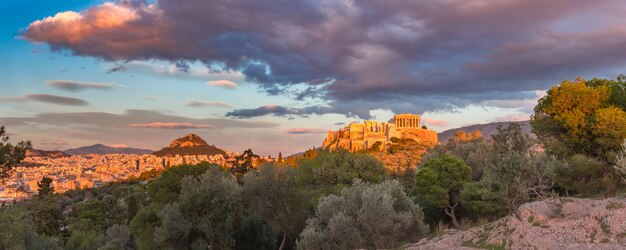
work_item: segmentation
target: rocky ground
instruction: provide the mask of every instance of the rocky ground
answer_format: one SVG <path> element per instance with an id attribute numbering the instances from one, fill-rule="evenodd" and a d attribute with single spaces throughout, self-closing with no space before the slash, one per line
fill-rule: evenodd
<path id="1" fill-rule="evenodd" d="M 455 230 L 448 230 L 444 235 L 430 239 L 424 239 L 417 243 L 405 245 L 405 249 L 473 249 L 477 248 L 492 249 L 626 249 L 626 198 L 612 198 L 601 200 L 570 198 L 557 198 L 544 201 L 528 203 L 520 206 L 521 220 L 513 216 L 508 216 L 491 223 L 469 229 L 465 231 Z"/>

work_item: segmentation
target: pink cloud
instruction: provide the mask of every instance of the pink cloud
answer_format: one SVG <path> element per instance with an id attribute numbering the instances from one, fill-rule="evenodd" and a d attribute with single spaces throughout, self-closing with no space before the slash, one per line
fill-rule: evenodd
<path id="1" fill-rule="evenodd" d="M 108 146 L 111 146 L 109 147 L 120 148 L 127 148 L 129 147 L 125 144 L 113 144 Z"/>
<path id="2" fill-rule="evenodd" d="M 428 118 L 422 118 L 422 121 L 426 124 L 432 126 L 441 127 L 445 127 L 448 123 L 448 121 L 444 120 Z"/>
<path id="3" fill-rule="evenodd" d="M 159 122 L 155 122 L 151 123 L 135 123 L 127 125 L 130 127 L 137 128 L 145 128 L 166 129 L 194 129 L 211 128 L 211 126 L 202 124 L 183 123 L 165 122 L 167 123 Z"/>
<path id="4" fill-rule="evenodd" d="M 208 81 L 207 84 L 211 86 L 223 88 L 228 89 L 234 89 L 238 87 L 238 85 L 234 82 L 227 80 L 217 80 L 215 81 Z"/>
<path id="5" fill-rule="evenodd" d="M 520 113 L 522 114 L 516 114 L 508 115 L 496 118 L 495 121 L 500 122 L 506 122 L 521 121 L 525 121 L 530 120 L 530 114 L 524 113 Z"/>
<path id="6" fill-rule="evenodd" d="M 289 134 L 306 134 L 321 133 L 325 133 L 329 130 L 322 129 L 310 128 L 289 128 L 291 129 L 286 129 L 285 132 Z"/>

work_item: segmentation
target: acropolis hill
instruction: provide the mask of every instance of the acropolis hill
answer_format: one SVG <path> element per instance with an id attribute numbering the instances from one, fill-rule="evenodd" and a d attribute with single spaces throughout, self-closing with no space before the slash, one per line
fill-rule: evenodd
<path id="1" fill-rule="evenodd" d="M 366 120 L 361 123 L 354 122 L 337 131 L 329 131 L 323 143 L 323 148 L 330 150 L 344 149 L 354 152 L 368 149 L 381 150 L 385 150 L 392 143 L 397 140 L 404 139 L 412 139 L 423 145 L 429 145 L 433 146 L 437 144 L 438 140 L 436 131 L 427 129 L 421 125 L 421 116 L 414 114 L 397 114 L 387 122 L 381 122 Z"/>

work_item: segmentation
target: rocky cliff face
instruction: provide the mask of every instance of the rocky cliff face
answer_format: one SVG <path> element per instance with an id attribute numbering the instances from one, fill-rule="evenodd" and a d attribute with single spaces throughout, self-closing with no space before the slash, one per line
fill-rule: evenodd
<path id="1" fill-rule="evenodd" d="M 169 146 L 162 149 L 151 154 L 158 156 L 193 155 L 225 155 L 225 151 L 214 146 L 209 144 L 197 135 L 189 133 L 190 134 L 172 141 Z"/>
<path id="2" fill-rule="evenodd" d="M 448 230 L 444 235 L 431 239 L 424 239 L 418 243 L 405 246 L 406 249 L 464 249 L 504 247 L 506 249 L 626 249 L 626 198 L 611 198 L 603 200 L 598 200 L 571 198 L 561 198 L 524 204 L 520 208 L 522 219 L 518 219 L 514 216 L 508 216 L 491 223 L 464 231 L 454 230 Z"/>

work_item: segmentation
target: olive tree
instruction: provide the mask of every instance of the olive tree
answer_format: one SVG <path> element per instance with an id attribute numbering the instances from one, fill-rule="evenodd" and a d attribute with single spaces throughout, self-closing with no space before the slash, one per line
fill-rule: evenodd
<path id="1" fill-rule="evenodd" d="M 22 141 L 15 145 L 8 143 L 9 137 L 6 133 L 4 126 L 0 126 L 0 181 L 10 176 L 13 171 L 13 168 L 22 161 L 25 157 L 26 151 L 32 148 L 30 141 Z"/>
<path id="2" fill-rule="evenodd" d="M 374 249 L 393 248 L 407 242 L 414 241 L 425 234 L 428 230 L 423 221 L 424 216 L 420 207 L 412 202 L 412 198 L 406 195 L 402 185 L 396 180 L 386 181 L 379 184 L 372 184 L 359 180 L 355 180 L 353 185 L 342 190 L 340 195 L 330 195 L 321 198 L 317 211 L 316 216 L 308 220 L 306 227 L 301 234 L 298 243 L 298 249 L 359 249 L 363 248 Z"/>

